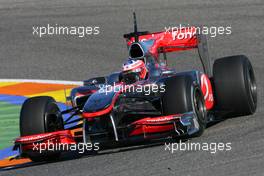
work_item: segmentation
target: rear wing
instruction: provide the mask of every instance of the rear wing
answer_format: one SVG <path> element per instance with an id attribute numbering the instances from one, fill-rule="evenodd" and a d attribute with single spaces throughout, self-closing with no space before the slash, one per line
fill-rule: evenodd
<path id="1" fill-rule="evenodd" d="M 152 40 L 154 42 L 151 49 L 152 54 L 156 54 L 157 50 L 159 53 L 168 52 L 172 52 L 176 51 L 189 49 L 196 48 L 198 44 L 198 41 L 195 33 L 197 28 L 193 27 L 189 27 L 191 28 L 183 28 L 180 30 L 172 30 L 168 31 L 154 32 L 152 33 L 146 32 L 142 35 L 138 36 L 138 40 L 141 42 L 148 41 Z M 130 46 L 131 44 L 135 42 L 135 38 L 132 36 L 131 38 L 128 34 L 127 38 L 127 45 Z"/>
<path id="2" fill-rule="evenodd" d="M 179 31 L 178 29 L 166 31 L 156 32 L 151 33 L 149 32 L 143 32 L 137 36 L 137 39 L 135 39 L 134 35 L 126 34 L 123 36 L 126 38 L 127 46 L 130 47 L 133 43 L 137 42 L 136 40 L 146 46 L 150 47 L 147 49 L 150 54 L 157 58 L 158 58 L 159 54 L 163 52 L 164 58 L 165 60 L 166 58 L 166 53 L 171 52 L 175 52 L 184 50 L 197 49 L 198 49 L 199 56 L 203 66 L 204 72 L 210 77 L 212 76 L 211 59 L 210 61 L 209 55 L 206 36 L 202 34 L 197 34 L 196 31 L 196 27 L 188 27 L 184 28 L 181 28 Z M 148 44 L 151 43 L 151 45 Z"/>

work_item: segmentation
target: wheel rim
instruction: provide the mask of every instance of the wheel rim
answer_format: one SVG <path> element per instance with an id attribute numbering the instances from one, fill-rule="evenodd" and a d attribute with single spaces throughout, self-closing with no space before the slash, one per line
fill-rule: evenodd
<path id="1" fill-rule="evenodd" d="M 206 113 L 206 109 L 205 104 L 203 100 L 203 97 L 200 92 L 198 88 L 196 88 L 194 92 L 194 106 L 195 110 L 198 120 L 202 121 L 202 123 L 204 123 L 206 119 L 205 120 Z"/>
<path id="2" fill-rule="evenodd" d="M 254 104 L 255 105 L 257 101 L 257 87 L 255 78 L 254 73 L 252 68 L 249 68 L 247 73 L 248 77 L 249 87 L 249 92 Z"/>
<path id="3" fill-rule="evenodd" d="M 47 109 L 47 111 L 45 115 L 45 128 L 46 132 L 53 132 L 58 130 L 62 130 L 64 129 L 63 120 L 63 119 L 58 108 L 56 104 L 50 104 L 50 105 Z"/>

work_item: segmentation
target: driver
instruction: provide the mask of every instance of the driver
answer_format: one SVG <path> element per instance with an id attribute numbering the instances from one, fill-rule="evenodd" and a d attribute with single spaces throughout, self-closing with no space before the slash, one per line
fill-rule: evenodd
<path id="1" fill-rule="evenodd" d="M 148 71 L 145 64 L 142 60 L 138 60 L 128 59 L 123 65 L 122 77 L 122 81 L 126 83 L 127 84 L 132 84 L 136 82 L 142 80 L 146 80 Z"/>

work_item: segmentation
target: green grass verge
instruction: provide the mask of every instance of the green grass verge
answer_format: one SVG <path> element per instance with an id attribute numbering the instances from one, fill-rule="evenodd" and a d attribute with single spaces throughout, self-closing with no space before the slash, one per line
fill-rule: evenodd
<path id="1" fill-rule="evenodd" d="M 13 145 L 13 140 L 17 137 L 19 136 L 19 115 L 21 107 L 20 105 L 15 105 L 4 102 L 0 102 L 0 150 Z"/>

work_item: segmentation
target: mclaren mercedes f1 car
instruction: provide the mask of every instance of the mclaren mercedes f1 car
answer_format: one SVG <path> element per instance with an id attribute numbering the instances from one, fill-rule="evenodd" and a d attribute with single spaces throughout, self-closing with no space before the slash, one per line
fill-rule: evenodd
<path id="1" fill-rule="evenodd" d="M 257 88 L 253 68 L 248 58 L 242 54 L 216 59 L 212 65 L 207 46 L 206 36 L 194 32 L 182 39 L 174 38 L 180 33 L 186 34 L 186 29 L 150 33 L 146 31 L 142 32 L 137 31 L 136 18 L 134 13 L 134 31 L 124 35 L 128 47 L 129 63 L 123 65 L 128 70 L 131 65 L 140 72 L 142 63 L 145 69 L 143 78 L 135 72 L 122 71 L 113 73 L 107 76 L 94 78 L 84 81 L 83 86 L 72 89 L 71 94 L 67 98 L 71 105 L 70 109 L 61 111 L 52 97 L 44 96 L 29 98 L 23 104 L 20 115 L 20 130 L 21 136 L 15 140 L 15 148 L 19 148 L 21 156 L 26 156 L 35 161 L 53 160 L 57 158 L 63 151 L 47 151 L 41 153 L 32 149 L 36 143 L 52 144 L 56 143 L 72 145 L 78 143 L 97 143 L 101 146 L 126 142 L 145 141 L 149 140 L 185 137 L 196 137 L 202 135 L 207 124 L 219 118 L 240 116 L 253 114 L 256 110 L 257 104 Z M 203 71 L 195 70 L 178 72 L 168 66 L 166 53 L 190 50 L 197 50 L 199 60 L 203 67 Z M 69 129 L 63 127 L 69 123 L 74 116 L 80 116 L 78 125 Z M 188 31 L 195 31 L 195 27 L 188 27 Z M 65 114 L 69 115 L 69 119 L 62 119 Z M 83 129 L 76 132 L 71 132 L 76 128 Z"/>

